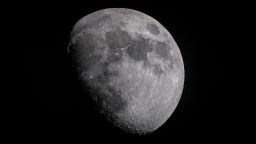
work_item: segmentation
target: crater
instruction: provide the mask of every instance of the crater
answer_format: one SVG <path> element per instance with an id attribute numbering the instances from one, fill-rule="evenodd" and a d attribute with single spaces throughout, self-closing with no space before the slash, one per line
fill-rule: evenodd
<path id="1" fill-rule="evenodd" d="M 160 32 L 158 28 L 159 27 L 152 23 L 147 23 L 146 27 L 147 31 L 148 29 L 150 33 L 154 35 L 158 35 Z"/>

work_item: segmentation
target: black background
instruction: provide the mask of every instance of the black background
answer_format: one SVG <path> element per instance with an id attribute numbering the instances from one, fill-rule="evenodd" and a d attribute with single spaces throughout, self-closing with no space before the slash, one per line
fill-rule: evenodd
<path id="1" fill-rule="evenodd" d="M 50 138 L 59 139 L 76 139 L 84 141 L 89 140 L 115 140 L 119 139 L 124 140 L 128 138 L 135 139 L 151 140 L 160 137 L 174 141 L 211 140 L 224 136 L 224 132 L 221 115 L 217 112 L 218 108 L 216 105 L 219 99 L 216 94 L 216 58 L 216 45 L 217 25 L 216 14 L 219 10 L 212 3 L 188 3 L 184 4 L 172 3 L 156 3 L 153 1 L 142 1 L 138 2 L 134 1 L 104 2 L 86 2 L 78 3 L 38 3 L 33 6 L 31 11 L 27 11 L 32 16 L 33 22 L 30 29 L 36 33 L 32 36 L 35 40 L 31 48 L 24 48 L 24 70 L 27 88 L 30 94 L 39 101 L 35 105 L 33 115 L 36 115 L 30 121 L 33 125 L 33 132 L 35 136 L 41 139 L 46 139 Z M 179 103 L 175 111 L 166 123 L 152 134 L 144 136 L 139 136 L 125 133 L 111 126 L 99 115 L 93 112 L 93 108 L 86 97 L 81 94 L 77 81 L 74 77 L 69 65 L 69 61 L 67 53 L 67 48 L 72 27 L 79 19 L 88 14 L 104 8 L 129 8 L 140 11 L 154 18 L 167 28 L 179 46 L 184 61 L 185 71 L 185 81 L 183 93 Z"/>

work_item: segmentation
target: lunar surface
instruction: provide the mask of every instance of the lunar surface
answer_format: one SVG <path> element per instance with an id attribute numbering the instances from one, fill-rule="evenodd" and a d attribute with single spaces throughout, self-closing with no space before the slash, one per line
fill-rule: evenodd
<path id="1" fill-rule="evenodd" d="M 139 11 L 123 8 L 110 8 L 94 12 L 80 19 L 74 26 L 71 33 L 71 37 L 68 48 L 68 52 L 72 60 L 72 65 L 80 80 L 82 85 L 89 93 L 88 95 L 99 108 L 99 112 L 111 123 L 116 126 L 129 133 L 145 134 L 152 133 L 166 122 L 176 108 L 182 93 L 184 81 L 184 67 L 182 57 L 179 48 L 170 33 L 157 21 L 153 18 Z"/>

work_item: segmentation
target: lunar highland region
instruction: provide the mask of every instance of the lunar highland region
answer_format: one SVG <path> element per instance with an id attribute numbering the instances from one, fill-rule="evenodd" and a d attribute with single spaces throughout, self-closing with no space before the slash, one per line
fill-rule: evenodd
<path id="1" fill-rule="evenodd" d="M 152 133 L 166 122 L 176 108 L 182 93 L 184 81 L 184 67 L 182 57 L 179 48 L 170 33 L 157 21 L 153 18 L 139 11 L 123 8 L 110 8 L 94 12 L 80 19 L 74 26 L 72 30 L 68 50 L 72 62 L 72 66 L 76 72 L 80 80 L 82 86 L 88 93 L 86 96 L 90 97 L 98 108 L 100 113 L 112 124 L 129 133 L 145 134 Z"/>

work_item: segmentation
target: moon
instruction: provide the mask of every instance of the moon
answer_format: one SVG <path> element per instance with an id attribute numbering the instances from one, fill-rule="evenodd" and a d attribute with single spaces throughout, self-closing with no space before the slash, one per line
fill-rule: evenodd
<path id="1" fill-rule="evenodd" d="M 89 96 L 99 108 L 98 112 L 102 114 L 111 124 L 129 133 L 146 134 L 152 133 L 166 122 L 174 111 L 180 99 L 183 90 L 184 80 L 184 66 L 181 53 L 175 41 L 166 28 L 153 18 L 139 11 L 125 8 L 109 8 L 94 12 L 80 19 L 72 28 L 68 50 L 68 54 L 70 55 L 73 69 L 76 71 L 82 86 L 89 94 L 84 96 Z"/>

